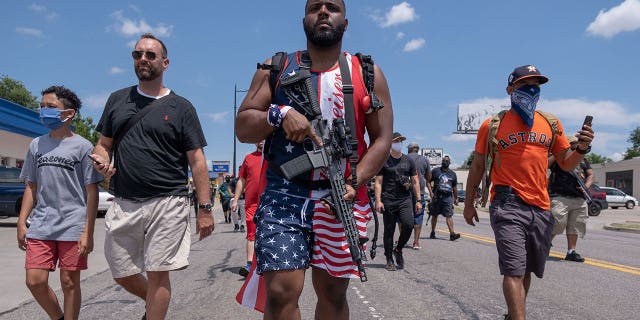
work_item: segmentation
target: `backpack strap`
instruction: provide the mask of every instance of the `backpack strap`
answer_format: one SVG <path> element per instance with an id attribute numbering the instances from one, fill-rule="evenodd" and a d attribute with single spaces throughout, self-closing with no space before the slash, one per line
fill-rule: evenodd
<path id="1" fill-rule="evenodd" d="M 359 52 L 355 54 L 359 59 L 362 70 L 362 75 L 365 87 L 367 91 L 369 99 L 369 105 L 366 112 L 368 114 L 374 111 L 376 111 L 384 107 L 384 104 L 377 97 L 374 92 L 374 85 L 375 81 L 374 72 L 374 62 L 370 55 L 365 55 Z"/>
<path id="2" fill-rule="evenodd" d="M 257 63 L 257 69 L 268 70 L 270 71 L 269 84 L 270 85 L 272 102 L 276 101 L 275 100 L 275 95 L 276 89 L 280 79 L 282 73 L 286 67 L 287 59 L 287 53 L 283 51 L 274 54 L 271 60 L 271 64 L 265 64 Z"/>
<path id="3" fill-rule="evenodd" d="M 158 108 L 154 108 L 154 104 L 157 104 L 158 101 L 172 96 L 171 92 L 170 94 L 154 100 L 134 114 L 133 116 L 129 118 L 125 125 L 121 129 L 114 133 L 112 140 L 112 158 L 115 158 L 117 149 L 120 143 L 133 126 L 139 122 L 143 118 L 148 114 Z"/>
<path id="4" fill-rule="evenodd" d="M 499 153 L 497 152 L 498 144 L 496 137 L 497 132 L 500 124 L 505 115 L 508 110 L 503 110 L 490 118 L 489 122 L 489 126 L 484 158 L 485 170 L 482 181 L 482 189 L 481 206 L 485 207 L 489 197 L 491 181 L 490 176 L 493 165 L 495 163 L 499 165 Z"/>
<path id="5" fill-rule="evenodd" d="M 549 148 L 551 150 L 555 142 L 558 135 L 563 135 L 563 133 L 559 128 L 559 119 L 554 115 L 550 113 L 536 110 L 536 112 L 543 116 L 551 128 L 552 130 L 552 139 Z"/>

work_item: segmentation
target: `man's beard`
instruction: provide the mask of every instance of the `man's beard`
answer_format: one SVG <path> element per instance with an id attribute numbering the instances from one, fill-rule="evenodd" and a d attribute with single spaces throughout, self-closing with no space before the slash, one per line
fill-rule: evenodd
<path id="1" fill-rule="evenodd" d="M 140 81 L 150 81 L 154 80 L 159 77 L 160 73 L 156 71 L 156 69 L 151 65 L 145 66 L 147 70 L 142 70 L 141 66 L 136 64 L 135 68 L 135 72 L 137 76 Z"/>
<path id="2" fill-rule="evenodd" d="M 304 22 L 304 30 L 308 41 L 319 47 L 330 47 L 340 42 L 346 29 L 346 23 L 343 23 L 336 26 L 332 26 L 326 30 L 318 31 L 312 26 Z"/>

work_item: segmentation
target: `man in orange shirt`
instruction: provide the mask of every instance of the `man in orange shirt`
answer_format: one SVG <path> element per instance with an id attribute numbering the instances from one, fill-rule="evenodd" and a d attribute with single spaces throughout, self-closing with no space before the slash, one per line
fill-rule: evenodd
<path id="1" fill-rule="evenodd" d="M 549 81 L 534 66 L 526 65 L 514 69 L 508 79 L 507 93 L 511 96 L 511 109 L 506 113 L 501 121 L 495 136 L 498 142 L 495 164 L 491 173 L 492 188 L 491 192 L 490 221 L 494 231 L 499 260 L 500 271 L 503 276 L 503 291 L 508 309 L 505 319 L 525 319 L 525 301 L 531 280 L 531 272 L 542 278 L 547 257 L 549 253 L 551 235 L 554 219 L 550 211 L 550 201 L 547 189 L 547 169 L 549 152 L 554 155 L 559 166 L 566 171 L 571 170 L 579 164 L 590 149 L 590 144 L 594 136 L 593 131 L 589 125 L 585 125 L 578 133 L 579 142 L 576 150 L 572 151 L 563 130 L 562 125 L 558 121 L 558 131 L 553 139 L 554 132 L 545 118 L 535 110 L 540 92 L 540 85 Z M 475 194 L 485 171 L 485 157 L 489 127 L 489 118 L 479 128 L 475 149 L 475 156 L 468 174 L 466 194 Z M 464 216 L 468 224 L 475 225 L 473 220 L 479 221 L 472 197 L 467 197 L 465 201 Z"/>

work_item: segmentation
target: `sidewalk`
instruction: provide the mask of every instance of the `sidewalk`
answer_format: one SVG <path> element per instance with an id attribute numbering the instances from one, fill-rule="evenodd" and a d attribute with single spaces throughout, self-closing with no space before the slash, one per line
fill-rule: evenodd
<path id="1" fill-rule="evenodd" d="M 591 227 L 595 229 L 602 229 L 611 231 L 635 233 L 640 234 L 640 207 L 636 207 L 633 209 L 627 209 L 623 208 L 615 209 L 609 209 L 603 210 L 599 216 L 593 217 L 589 217 L 587 224 L 588 224 L 588 228 Z M 478 207 L 477 209 L 479 217 L 483 219 L 489 219 L 489 207 L 488 203 L 486 208 Z M 462 215 L 463 211 L 463 203 L 455 207 L 454 213 Z"/>

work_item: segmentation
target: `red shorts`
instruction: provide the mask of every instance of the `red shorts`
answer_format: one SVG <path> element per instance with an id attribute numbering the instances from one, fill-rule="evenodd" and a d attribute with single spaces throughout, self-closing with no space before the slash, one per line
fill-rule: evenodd
<path id="1" fill-rule="evenodd" d="M 250 241 L 254 241 L 255 240 L 256 230 L 256 225 L 254 221 L 253 220 L 254 215 L 257 209 L 257 205 L 249 207 L 245 207 L 246 220 L 246 224 L 247 230 L 246 239 Z"/>
<path id="2" fill-rule="evenodd" d="M 49 240 L 27 239 L 27 246 L 25 264 L 25 269 L 43 269 L 55 271 L 56 265 L 56 261 L 59 261 L 58 266 L 61 270 L 74 271 L 83 270 L 87 269 L 87 255 L 83 256 L 79 255 L 78 250 L 77 241 L 63 241 Z"/>

